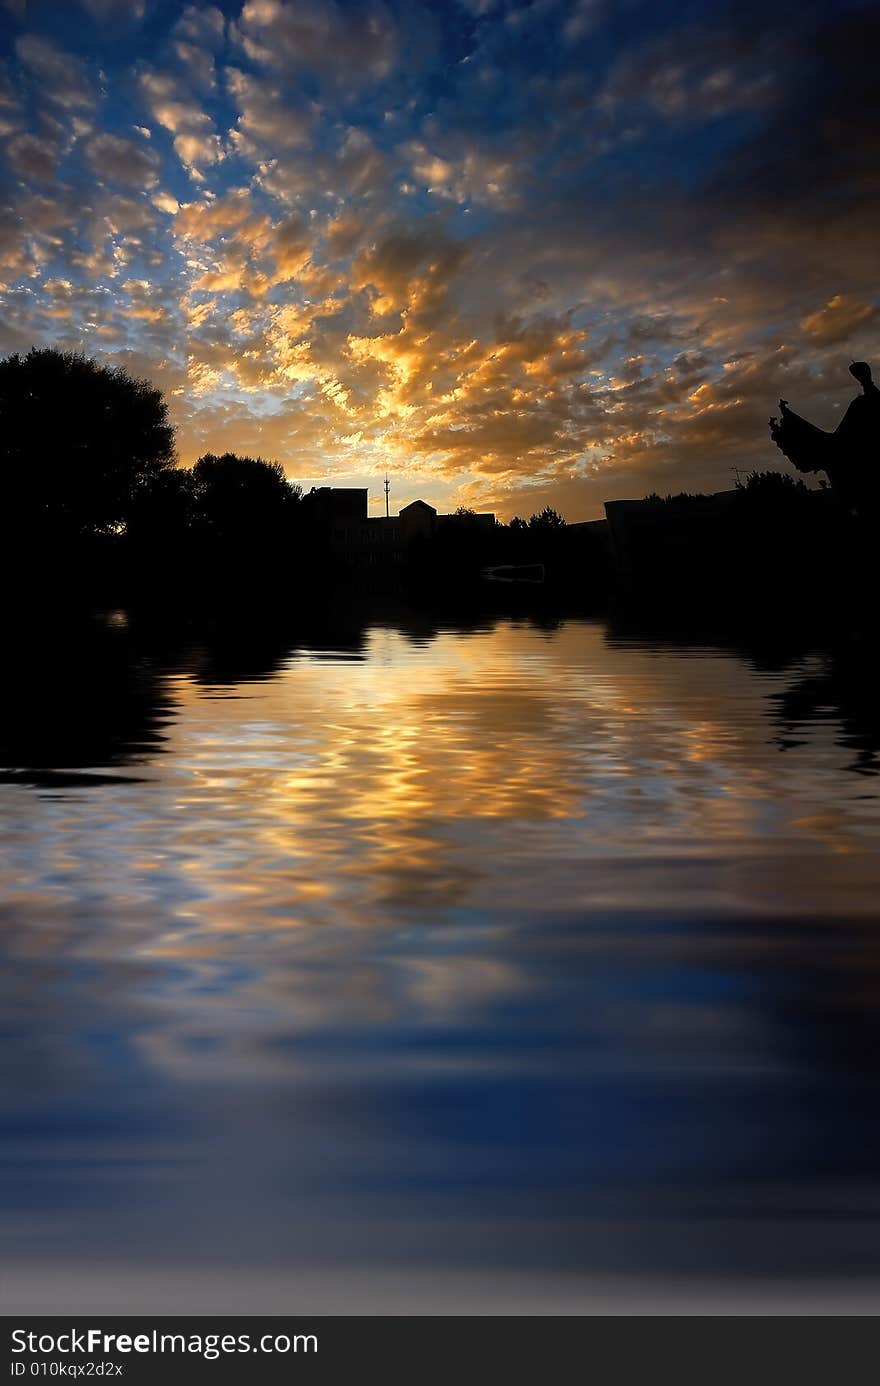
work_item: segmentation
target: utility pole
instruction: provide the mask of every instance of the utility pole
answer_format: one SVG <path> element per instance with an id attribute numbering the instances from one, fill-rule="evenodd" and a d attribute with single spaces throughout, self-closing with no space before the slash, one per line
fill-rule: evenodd
<path id="1" fill-rule="evenodd" d="M 386 518 L 390 517 L 389 499 L 390 489 L 390 482 L 386 473 L 384 482 L 384 486 L 386 505 Z"/>

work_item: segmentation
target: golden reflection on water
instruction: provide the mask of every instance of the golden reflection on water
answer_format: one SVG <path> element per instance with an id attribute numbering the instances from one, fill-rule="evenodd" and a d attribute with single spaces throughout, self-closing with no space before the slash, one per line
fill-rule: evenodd
<path id="1" fill-rule="evenodd" d="M 622 899 L 649 907 L 658 903 L 653 883 L 646 897 L 634 901 L 626 861 L 711 859 L 718 874 L 718 894 L 739 905 L 768 903 L 760 892 L 749 902 L 736 865 L 767 871 L 770 857 L 786 875 L 772 907 L 791 912 L 816 907 L 817 863 L 830 854 L 863 854 L 872 847 L 876 805 L 855 798 L 836 757 L 783 758 L 767 734 L 766 686 L 727 656 L 669 659 L 641 649 L 609 649 L 600 626 L 573 624 L 549 635 L 507 625 L 470 640 L 451 633 L 419 647 L 387 628 L 371 631 L 363 661 L 292 658 L 278 678 L 228 699 L 209 699 L 184 679 L 176 689 L 180 709 L 169 750 L 179 773 L 166 785 L 168 814 L 178 816 L 173 859 L 189 885 L 183 917 L 213 931 L 267 923 L 382 922 L 388 911 L 550 903 L 544 881 L 567 873 L 556 903 L 574 904 L 595 885 L 606 892 L 611 862 Z M 860 892 L 857 866 L 847 894 L 852 909 Z M 671 874 L 668 883 L 676 904 L 683 884 Z M 798 871 L 784 869 L 792 857 L 802 858 Z"/>
<path id="2" fill-rule="evenodd" d="M 267 1255 L 279 1228 L 346 1207 L 353 1179 L 400 1219 L 417 1169 L 419 1205 L 469 1259 L 482 1238 L 455 1199 L 493 1206 L 516 1242 L 524 1191 L 583 1258 L 570 1213 L 622 1180 L 627 1199 L 674 1180 L 719 1197 L 801 1165 L 800 1179 L 828 1168 L 827 1127 L 845 1120 L 831 1096 L 863 1081 L 879 988 L 880 819 L 874 759 L 880 736 L 857 699 L 838 697 L 820 654 L 764 666 L 736 651 L 611 635 L 604 624 L 570 621 L 552 629 L 511 621 L 416 636 L 403 625 L 374 625 L 344 649 L 289 644 L 266 667 L 223 674 L 218 656 L 196 643 L 161 658 L 134 644 L 111 688 L 128 690 L 136 716 L 108 708 L 116 740 L 77 726 L 105 683 L 84 661 L 64 669 L 74 713 L 69 729 L 52 698 L 29 734 L 25 710 L 12 719 L 19 743 L 38 755 L 49 716 L 48 750 L 36 770 L 22 749 L 1 789 L 0 1015 L 10 1038 L 0 1072 L 9 1116 L 21 1125 L 9 1199 L 65 1255 L 80 1242 L 83 1179 L 106 1193 L 107 1168 L 124 1200 L 132 1248 L 163 1235 L 198 1240 L 241 1208 L 233 1254 Z M 845 1107 L 850 1140 L 834 1140 L 834 1158 L 871 1147 L 862 1088 Z M 32 1108 L 61 1114 L 50 1144 L 29 1132 Z M 120 1207 L 109 1208 L 105 1245 L 116 1239 Z M 115 623 L 113 639 L 135 640 L 131 625 Z"/>
<path id="3" fill-rule="evenodd" d="M 572 907 L 599 899 L 647 907 L 698 903 L 676 862 L 693 862 L 692 890 L 710 889 L 714 902 L 794 913 L 841 900 L 833 858 L 847 857 L 846 910 L 870 908 L 875 881 L 876 797 L 848 778 L 828 725 L 818 726 L 807 751 L 782 756 L 768 728 L 767 697 L 774 684 L 734 658 L 709 650 L 678 654 L 609 643 L 600 624 L 570 623 L 549 633 L 507 623 L 473 637 L 445 632 L 422 644 L 391 628 L 372 629 L 361 659 L 292 652 L 279 672 L 265 681 L 209 689 L 185 672 L 172 678 L 173 714 L 160 752 L 147 762 L 143 783 L 50 793 L 17 816 L 22 791 L 8 789 L 6 897 L 35 910 L 92 903 L 116 914 L 124 937 L 133 919 L 156 910 L 166 924 L 159 937 L 141 942 L 147 953 L 196 956 L 217 946 L 217 937 L 322 924 L 383 925 L 392 916 L 503 906 Z M 775 873 L 779 889 L 765 890 Z"/>
<path id="4" fill-rule="evenodd" d="M 784 756 L 770 734 L 766 700 L 775 683 L 728 654 L 701 649 L 675 652 L 610 642 L 602 625 L 573 622 L 549 633 L 509 622 L 470 637 L 447 631 L 421 643 L 392 628 L 373 627 L 360 657 L 292 650 L 273 677 L 207 688 L 195 672 L 171 678 L 173 713 L 161 748 L 141 769 L 142 783 L 43 794 L 7 788 L 5 899 L 27 926 L 13 928 L 18 956 L 64 955 L 143 966 L 181 962 L 232 971 L 210 987 L 185 982 L 187 1034 L 213 1027 L 222 1001 L 225 1052 L 257 1031 L 334 1025 L 341 1013 L 368 1021 L 401 1010 L 460 1012 L 527 988 L 519 963 L 479 956 L 479 928 L 501 931 L 522 917 L 602 911 L 771 913 L 786 917 L 827 910 L 856 915 L 876 908 L 877 797 L 848 776 L 828 725 L 819 726 L 805 750 Z M 377 961 L 358 940 L 358 930 L 455 928 L 466 918 L 475 944 L 470 954 Z M 182 997 L 166 976 L 161 1032 L 141 1037 L 155 1061 L 168 1062 L 172 1016 Z"/>

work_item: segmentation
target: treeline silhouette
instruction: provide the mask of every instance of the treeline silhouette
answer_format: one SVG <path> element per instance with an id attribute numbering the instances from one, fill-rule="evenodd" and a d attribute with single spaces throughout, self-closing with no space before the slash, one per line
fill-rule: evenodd
<path id="1" fill-rule="evenodd" d="M 35 584 L 45 578 L 112 597 L 130 589 L 157 590 L 170 587 L 271 584 L 306 546 L 297 517 L 301 490 L 287 481 L 280 466 L 257 458 L 205 455 L 191 469 L 178 466 L 167 404 L 161 391 L 119 367 L 106 367 L 75 353 L 38 349 L 0 361 L 0 448 L 6 481 L 4 562 L 10 572 Z"/>
<path id="2" fill-rule="evenodd" d="M 37 349 L 0 360 L 0 444 L 6 484 L 0 576 L 8 599 L 19 604 L 50 587 L 53 602 L 85 597 L 109 604 L 160 600 L 198 604 L 287 605 L 347 590 L 409 590 L 429 600 L 456 591 L 473 600 L 482 575 L 491 570 L 498 586 L 514 577 L 526 587 L 531 569 L 546 598 L 601 603 L 609 596 L 675 607 L 743 604 L 753 609 L 785 599 L 837 611 L 868 590 L 866 562 L 873 556 L 873 526 L 854 520 L 831 490 L 808 489 L 797 477 L 758 471 L 737 482 L 734 493 L 645 497 L 645 503 L 617 503 L 611 526 L 569 525 L 553 507 L 494 526 L 465 509 L 395 553 L 381 543 L 347 550 L 330 523 L 278 463 L 227 452 L 205 454 L 190 468 L 178 465 L 166 400 L 153 384 L 75 353 Z"/>
<path id="3" fill-rule="evenodd" d="M 190 468 L 178 465 L 167 404 L 161 390 L 120 368 L 104 366 L 80 354 L 45 348 L 0 360 L 0 445 L 6 481 L 4 583 L 26 593 L 51 581 L 58 597 L 75 590 L 109 600 L 170 593 L 195 598 L 249 598 L 257 590 L 264 600 L 284 600 L 294 592 L 330 590 L 365 576 L 352 571 L 317 520 L 299 485 L 288 480 L 280 464 L 257 457 L 207 453 Z M 481 568 L 494 563 L 526 563 L 559 553 L 558 573 L 565 571 L 563 545 L 551 543 L 566 531 L 563 517 L 549 507 L 527 520 L 517 519 L 488 531 L 459 511 L 456 526 L 414 541 L 394 573 L 394 581 L 419 587 L 461 586 L 474 581 Z"/>
<path id="4" fill-rule="evenodd" d="M 618 585 L 622 597 L 644 607 L 654 606 L 667 611 L 705 609 L 726 620 L 741 609 L 753 622 L 801 612 L 812 622 L 830 616 L 836 619 L 864 604 L 874 589 L 867 589 L 865 568 L 873 545 L 871 525 L 849 513 L 829 487 L 809 488 L 796 476 L 766 470 L 739 476 L 732 491 L 710 495 L 687 493 L 646 496 L 628 536 L 625 568 Z"/>

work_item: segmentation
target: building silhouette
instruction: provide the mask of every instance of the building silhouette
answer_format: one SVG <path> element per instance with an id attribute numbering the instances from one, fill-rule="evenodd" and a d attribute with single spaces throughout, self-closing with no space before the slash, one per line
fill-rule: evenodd
<path id="1" fill-rule="evenodd" d="M 496 526 L 493 512 L 476 513 L 440 514 L 435 507 L 420 499 L 411 502 L 394 515 L 370 516 L 368 512 L 368 488 L 318 487 L 303 496 L 304 513 L 314 533 L 321 536 L 334 559 L 356 569 L 391 569 L 405 562 L 414 543 L 419 540 L 429 540 L 438 535 L 454 535 L 456 531 L 490 534 Z"/>

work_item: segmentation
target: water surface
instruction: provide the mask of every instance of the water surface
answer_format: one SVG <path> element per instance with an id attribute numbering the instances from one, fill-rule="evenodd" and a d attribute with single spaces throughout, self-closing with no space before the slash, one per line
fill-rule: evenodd
<path id="1" fill-rule="evenodd" d="M 10 643 L 2 732 L 2 1215 L 6 1277 L 132 1273 L 222 1274 L 233 1287 L 256 1275 L 437 1272 L 472 1287 L 508 1272 L 548 1277 L 871 1276 L 878 1270 L 877 929 L 880 878 L 876 687 L 858 640 L 835 651 L 740 646 L 619 631 L 598 620 L 343 618 L 312 629 L 182 630 L 173 641 L 119 611 Z"/>

